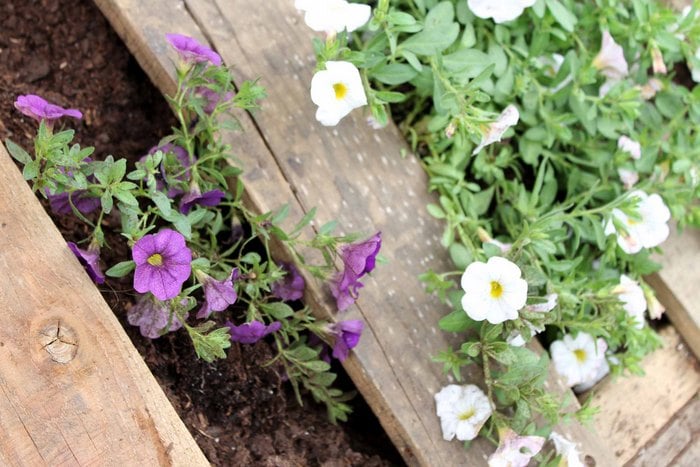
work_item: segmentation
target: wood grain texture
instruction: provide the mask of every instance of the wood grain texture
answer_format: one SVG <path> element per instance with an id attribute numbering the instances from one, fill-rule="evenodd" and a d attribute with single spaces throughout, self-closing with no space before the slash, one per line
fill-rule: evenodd
<path id="1" fill-rule="evenodd" d="M 159 465 L 204 466 L 209 464 L 98 291 L 76 259 L 11 160 L 4 147 L 0 144 L 0 272 L 3 278 L 0 290 L 0 461 L 2 466 L 79 465 Z"/>
<path id="2" fill-rule="evenodd" d="M 604 437 L 614 449 L 617 458 L 620 464 L 626 463 L 668 423 L 683 406 L 696 396 L 700 387 L 700 374 L 697 361 L 687 348 L 674 328 L 669 325 L 660 332 L 664 343 L 662 348 L 646 357 L 641 364 L 646 373 L 644 376 L 631 376 L 614 379 L 608 378 L 597 387 L 593 397 L 593 405 L 600 407 L 600 412 L 595 419 L 595 425 L 599 434 Z"/>
<path id="3" fill-rule="evenodd" d="M 674 416 L 664 428 L 627 464 L 631 467 L 665 467 L 669 466 L 680 467 L 696 467 L 700 462 L 700 399 L 696 396 Z"/>
<path id="4" fill-rule="evenodd" d="M 664 255 L 657 255 L 654 259 L 662 265 L 663 269 L 657 273 L 646 278 L 647 282 L 654 288 L 660 301 L 666 306 L 667 314 L 696 356 L 700 359 L 700 289 L 697 276 L 698 266 L 700 262 L 700 230 L 687 229 L 680 235 L 673 228 L 670 237 L 662 246 Z"/>
<path id="5" fill-rule="evenodd" d="M 97 0 L 98 4 L 149 75 L 164 92 L 172 89 L 171 56 L 163 55 L 165 32 L 180 32 L 211 43 L 242 80 L 260 78 L 269 95 L 258 112 L 240 117 L 246 133 L 227 136 L 244 168 L 246 192 L 251 208 L 263 213 L 290 202 L 293 221 L 316 206 L 318 224 L 337 219 L 345 231 L 383 232 L 382 255 L 388 260 L 367 279 L 356 306 L 344 314 L 335 317 L 335 306 L 326 285 L 309 278 L 305 302 L 320 316 L 332 319 L 364 318 L 367 326 L 360 345 L 344 366 L 407 462 L 412 465 L 483 465 L 494 447 L 480 439 L 465 453 L 459 442 L 443 442 L 432 395 L 450 381 L 430 358 L 449 345 L 449 339 L 435 327 L 438 319 L 448 311 L 433 297 L 426 294 L 417 276 L 431 268 L 442 272 L 452 268 L 439 240 L 442 225 L 426 213 L 425 205 L 434 200 L 427 191 L 427 178 L 415 156 L 400 156 L 407 146 L 394 125 L 380 131 L 370 130 L 359 111 L 343 120 L 337 128 L 323 128 L 314 119 L 315 108 L 309 99 L 309 85 L 315 63 L 311 48 L 312 32 L 306 28 L 291 1 L 190 1 L 174 4 L 165 1 Z M 575 424 L 563 429 L 582 443 L 584 452 L 599 460 L 599 465 L 610 465 L 612 455 L 595 435 Z M 478 384 L 482 375 L 472 372 L 467 379 Z M 285 256 L 285 251 L 277 249 L 275 256 Z"/>

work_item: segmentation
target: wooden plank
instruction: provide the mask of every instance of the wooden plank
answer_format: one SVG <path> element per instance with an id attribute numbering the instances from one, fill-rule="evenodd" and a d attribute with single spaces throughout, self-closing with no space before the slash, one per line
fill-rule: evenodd
<path id="1" fill-rule="evenodd" d="M 124 464 L 203 466 L 207 461 L 109 308 L 14 165 L 4 147 L 0 144 L 0 269 L 3 279 L 0 289 L 0 425 L 0 466 Z"/>
<path id="2" fill-rule="evenodd" d="M 700 401 L 699 397 L 694 397 L 682 410 L 678 412 L 660 432 L 650 441 L 628 465 L 632 467 L 664 467 L 668 466 L 681 467 L 694 467 L 700 463 Z"/>
<path id="3" fill-rule="evenodd" d="M 662 265 L 663 269 L 657 273 L 646 278 L 647 282 L 654 288 L 660 301 L 665 305 L 667 314 L 696 356 L 700 359 L 700 287 L 698 287 L 697 268 L 700 263 L 700 230 L 687 229 L 680 235 L 673 228 L 670 237 L 662 246 L 664 255 L 656 255 L 654 259 Z"/>
<path id="4" fill-rule="evenodd" d="M 316 206 L 319 224 L 336 218 L 346 230 L 383 231 L 383 255 L 389 260 L 368 279 L 356 306 L 338 319 L 363 318 L 368 325 L 361 344 L 344 366 L 409 465 L 482 465 L 494 447 L 479 439 L 466 454 L 459 443 L 443 442 L 432 395 L 448 381 L 440 366 L 429 360 L 450 343 L 436 328 L 437 319 L 446 313 L 446 308 L 426 293 L 416 277 L 430 268 L 440 271 L 452 269 L 445 252 L 438 242 L 442 226 L 428 215 L 424 207 L 434 199 L 426 193 L 427 179 L 415 156 L 400 157 L 406 145 L 394 125 L 376 133 L 367 126 L 359 112 L 345 119 L 337 130 L 324 128 L 316 123 L 308 91 L 314 63 L 309 32 L 290 1 L 229 1 L 221 4 L 211 1 L 187 1 L 182 8 L 172 8 L 167 1 L 95 0 L 161 91 L 172 89 L 171 55 L 165 55 L 164 33 L 182 32 L 211 43 L 241 78 L 261 78 L 270 95 L 252 121 L 247 114 L 241 118 L 247 134 L 228 136 L 246 171 L 245 182 L 250 208 L 265 212 L 291 202 L 292 211 L 301 214 Z M 321 316 L 335 320 L 333 301 L 325 285 L 311 280 L 304 301 Z M 585 452 L 604 464 L 612 457 L 597 437 L 575 424 L 565 429 L 582 442 Z M 481 380 L 480 373 L 469 374 L 470 381 Z"/>
<path id="5" fill-rule="evenodd" d="M 613 379 L 609 378 L 600 383 L 593 396 L 593 405 L 600 407 L 600 412 L 595 419 L 595 425 L 599 434 L 613 446 L 619 463 L 624 464 L 634 457 L 641 447 L 654 438 L 657 432 L 690 400 L 697 395 L 700 384 L 700 376 L 697 361 L 687 348 L 673 327 L 667 326 L 660 333 L 664 343 L 662 348 L 643 359 L 642 366 L 646 373 L 644 376 L 632 376 Z"/>

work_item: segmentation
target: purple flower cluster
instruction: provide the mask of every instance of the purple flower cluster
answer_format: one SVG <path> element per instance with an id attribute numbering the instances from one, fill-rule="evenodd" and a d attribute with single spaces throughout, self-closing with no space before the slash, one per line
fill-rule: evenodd
<path id="1" fill-rule="evenodd" d="M 263 323 L 255 320 L 238 326 L 229 321 L 225 324 L 229 327 L 232 341 L 247 344 L 251 344 L 258 341 L 268 334 L 275 332 L 281 328 L 281 323 L 276 321 L 267 326 Z"/>
<path id="2" fill-rule="evenodd" d="M 156 234 L 145 235 L 133 245 L 132 254 L 136 267 L 134 274 L 134 289 L 138 292 L 142 293 L 151 292 L 158 300 L 167 300 L 175 297 L 180 293 L 183 283 L 190 277 L 192 255 L 191 251 L 186 245 L 184 237 L 178 232 L 168 229 L 164 229 Z"/>
<path id="3" fill-rule="evenodd" d="M 305 281 L 294 264 L 288 263 L 279 264 L 280 268 L 286 272 L 286 275 L 281 279 L 272 284 L 271 291 L 274 296 L 285 301 L 291 301 L 298 300 L 302 298 L 305 286 Z"/>
<path id="4" fill-rule="evenodd" d="M 341 256 L 344 266 L 344 270 L 336 275 L 330 284 L 331 291 L 336 300 L 339 311 L 345 311 L 357 300 L 358 290 L 364 286 L 359 280 L 366 274 L 371 272 L 375 267 L 377 255 L 381 247 L 381 232 L 379 232 L 363 242 L 341 246 Z"/>
<path id="5" fill-rule="evenodd" d="M 105 281 L 105 277 L 99 265 L 100 256 L 99 247 L 91 245 L 87 250 L 80 249 L 74 242 L 66 242 L 69 249 L 73 252 L 92 280 L 98 284 L 103 284 Z"/>
<path id="6" fill-rule="evenodd" d="M 39 121 L 45 120 L 49 125 L 58 119 L 64 117 L 70 117 L 78 119 L 82 119 L 82 113 L 76 109 L 67 109 L 51 103 L 39 96 L 38 95 L 22 95 L 18 96 L 14 104 L 17 109 L 25 115 Z"/>
<path id="7" fill-rule="evenodd" d="M 222 63 L 221 56 L 211 49 L 201 44 L 193 38 L 185 35 L 172 33 L 166 34 L 166 38 L 171 45 L 177 52 L 183 61 L 187 63 L 192 63 L 209 62 L 219 67 Z"/>

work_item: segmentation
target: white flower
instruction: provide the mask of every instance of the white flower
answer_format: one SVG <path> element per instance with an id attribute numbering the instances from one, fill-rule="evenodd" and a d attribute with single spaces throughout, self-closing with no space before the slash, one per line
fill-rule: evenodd
<path id="1" fill-rule="evenodd" d="M 590 389 L 610 372 L 610 367 L 608 363 L 607 359 L 603 359 L 601 364 L 598 368 L 598 370 L 594 376 L 588 380 L 573 387 L 574 392 L 578 394 L 582 393 Z"/>
<path id="2" fill-rule="evenodd" d="M 637 160 L 641 158 L 641 147 L 640 143 L 628 137 L 628 136 L 623 135 L 619 137 L 617 143 L 618 149 L 629 154 L 633 159 Z"/>
<path id="3" fill-rule="evenodd" d="M 568 467 L 584 467 L 584 465 L 581 461 L 577 448 L 576 443 L 572 442 L 555 432 L 551 432 L 549 439 L 554 443 L 557 454 L 562 456 L 563 463 L 561 465 Z"/>
<path id="4" fill-rule="evenodd" d="M 368 5 L 353 3 L 349 3 L 345 0 L 295 0 L 295 6 L 297 9 L 305 12 L 305 22 L 312 29 L 319 32 L 339 33 L 345 30 L 351 32 L 366 24 L 371 15 L 371 7 Z"/>
<path id="5" fill-rule="evenodd" d="M 525 8 L 533 6 L 536 2 L 536 0 L 467 0 L 468 7 L 477 17 L 485 19 L 492 18 L 495 23 L 501 23 L 513 20 L 520 16 L 523 12 Z"/>
<path id="6" fill-rule="evenodd" d="M 542 437 L 538 436 L 520 436 L 509 427 L 503 430 L 499 430 L 499 447 L 488 459 L 488 463 L 489 467 L 526 467 L 532 457 L 536 455 L 542 448 L 546 440 Z"/>
<path id="7" fill-rule="evenodd" d="M 311 81 L 311 99 L 319 107 L 316 113 L 316 119 L 326 126 L 333 126 L 354 109 L 366 105 L 367 101 L 359 71 L 353 64 L 345 61 L 327 61 L 325 70 L 316 72 Z"/>
<path id="8" fill-rule="evenodd" d="M 603 75 L 610 80 L 619 81 L 628 75 L 629 71 L 622 47 L 618 45 L 607 30 L 603 32 L 601 49 L 593 61 L 593 66 L 600 70 Z"/>
<path id="9" fill-rule="evenodd" d="M 635 321 L 635 327 L 641 329 L 644 325 L 644 313 L 647 307 L 647 302 L 643 290 L 638 282 L 623 274 L 620 278 L 620 284 L 612 292 L 618 295 L 619 300 L 623 303 L 623 307 L 629 316 L 633 317 Z"/>
<path id="10" fill-rule="evenodd" d="M 653 47 L 651 51 L 653 72 L 656 74 L 666 74 L 667 70 L 666 66 L 664 62 L 662 54 L 658 47 Z"/>
<path id="11" fill-rule="evenodd" d="M 461 286 L 465 292 L 461 302 L 463 308 L 469 317 L 476 321 L 488 320 L 490 324 L 497 324 L 509 320 L 517 319 L 519 310 L 525 305 L 527 298 L 527 282 L 521 278 L 521 271 L 517 265 L 504 258 L 495 256 L 490 258 L 487 263 L 479 262 L 473 262 L 466 269 L 461 278 Z"/>
<path id="12" fill-rule="evenodd" d="M 443 437 L 448 442 L 455 437 L 461 441 L 471 440 L 475 438 L 483 425 L 493 412 L 489 400 L 480 388 L 474 385 L 466 385 L 462 386 L 453 384 L 444 387 L 435 396 L 437 414 L 440 418 Z"/>
<path id="13" fill-rule="evenodd" d="M 651 289 L 647 287 L 645 290 L 645 297 L 646 297 L 649 314 L 650 319 L 659 319 L 663 314 L 666 310 L 663 304 L 660 303 Z"/>
<path id="14" fill-rule="evenodd" d="M 649 195 L 639 190 L 630 192 L 630 197 L 636 197 L 638 202 L 634 210 L 637 218 L 631 218 L 619 209 L 613 209 L 612 215 L 623 227 L 625 231 L 617 231 L 612 219 L 606 223 L 604 233 L 608 235 L 615 233 L 617 237 L 617 243 L 624 252 L 630 254 L 638 253 L 643 248 L 651 248 L 659 245 L 665 241 L 668 237 L 670 230 L 667 224 L 670 218 L 670 211 L 658 194 Z"/>
<path id="15" fill-rule="evenodd" d="M 659 79 L 655 78 L 650 78 L 647 83 L 639 87 L 641 97 L 645 100 L 650 100 L 655 96 L 657 92 L 663 89 L 663 83 Z"/>
<path id="16" fill-rule="evenodd" d="M 552 310 L 557 306 L 558 300 L 558 294 L 554 293 L 546 295 L 546 301 L 544 302 L 527 305 L 525 308 L 526 311 L 533 312 L 548 312 Z"/>
<path id="17" fill-rule="evenodd" d="M 482 141 L 472 153 L 474 155 L 478 153 L 486 146 L 496 142 L 500 141 L 504 133 L 511 127 L 517 124 L 519 120 L 519 110 L 512 104 L 506 107 L 495 122 L 491 123 L 488 128 L 482 136 Z"/>
<path id="18" fill-rule="evenodd" d="M 624 188 L 628 190 L 632 188 L 639 180 L 639 175 L 636 171 L 624 168 L 618 168 L 617 170 L 621 181 L 623 184 Z"/>
<path id="19" fill-rule="evenodd" d="M 602 338 L 596 340 L 590 335 L 580 331 L 575 338 L 568 334 L 564 336 L 562 340 L 555 340 L 550 347 L 550 353 L 557 373 L 562 376 L 569 387 L 588 382 L 594 380 L 599 371 L 600 366 L 604 364 L 607 345 Z"/>

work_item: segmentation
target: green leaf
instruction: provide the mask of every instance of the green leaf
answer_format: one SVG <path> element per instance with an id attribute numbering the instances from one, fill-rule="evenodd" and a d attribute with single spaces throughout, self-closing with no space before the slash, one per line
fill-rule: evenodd
<path id="1" fill-rule="evenodd" d="M 455 73 L 459 73 L 460 78 L 466 78 L 470 79 L 476 77 L 493 63 L 491 57 L 482 51 L 474 49 L 462 49 L 453 53 L 443 56 L 443 66 L 449 71 Z"/>
<path id="2" fill-rule="evenodd" d="M 123 261 L 113 266 L 106 271 L 105 274 L 110 277 L 120 278 L 125 276 L 131 272 L 135 267 L 135 262 L 131 260 Z"/>
<path id="3" fill-rule="evenodd" d="M 440 329 L 449 332 L 463 332 L 474 327 L 479 323 L 477 323 L 467 316 L 466 312 L 462 310 L 456 310 L 440 319 L 438 325 Z"/>
<path id="4" fill-rule="evenodd" d="M 283 320 L 293 315 L 294 311 L 290 306 L 285 303 L 281 302 L 274 302 L 270 303 L 266 303 L 260 304 L 260 308 L 266 313 L 267 313 L 275 319 L 278 320 Z"/>
<path id="5" fill-rule="evenodd" d="M 226 358 L 225 350 L 231 346 L 230 334 L 228 326 L 216 329 L 206 334 L 202 333 L 206 328 L 201 326 L 196 328 L 188 328 L 197 356 L 207 362 L 212 362 L 217 358 Z"/>
<path id="6" fill-rule="evenodd" d="M 407 96 L 405 94 L 398 92 L 384 91 L 380 91 L 375 93 L 375 97 L 380 100 L 389 103 L 400 103 L 405 101 Z"/>
<path id="7" fill-rule="evenodd" d="M 40 165 L 39 162 L 35 160 L 31 160 L 25 164 L 22 171 L 23 177 L 26 180 L 32 180 L 38 177 Z"/>
<path id="8" fill-rule="evenodd" d="M 436 30 L 425 30 L 411 37 L 399 45 L 400 49 L 409 51 L 419 55 L 428 56 L 438 54 L 448 48 L 458 37 L 460 29 L 458 24 L 454 23 L 446 27 L 444 31 Z"/>
<path id="9" fill-rule="evenodd" d="M 568 10 L 559 0 L 546 0 L 547 7 L 551 13 L 557 21 L 565 30 L 569 32 L 573 32 L 574 28 L 577 23 L 577 19 L 575 15 Z"/>
<path id="10" fill-rule="evenodd" d="M 388 64 L 384 64 L 373 69 L 370 73 L 372 77 L 385 84 L 392 85 L 399 85 L 408 82 L 416 76 L 418 72 L 410 65 L 399 63 L 390 63 Z"/>
<path id="11" fill-rule="evenodd" d="M 8 151 L 13 158 L 19 162 L 26 165 L 32 161 L 32 157 L 21 147 L 12 141 L 8 139 L 5 140 L 5 145 Z"/>
<path id="12" fill-rule="evenodd" d="M 466 268 L 467 266 L 473 262 L 473 257 L 470 251 L 461 243 L 456 242 L 449 246 L 449 253 L 453 263 L 458 269 L 462 270 Z"/>

